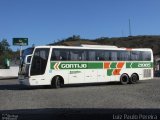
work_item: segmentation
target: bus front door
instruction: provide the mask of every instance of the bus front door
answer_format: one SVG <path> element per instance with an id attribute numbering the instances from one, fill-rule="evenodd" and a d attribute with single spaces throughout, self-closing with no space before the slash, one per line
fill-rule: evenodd
<path id="1" fill-rule="evenodd" d="M 30 76 L 34 79 L 35 79 L 34 81 L 38 84 L 42 84 L 40 83 L 44 84 L 44 80 L 46 79 L 45 74 L 47 66 L 48 57 L 49 53 L 49 48 L 37 48 L 34 53 L 31 65 Z"/>

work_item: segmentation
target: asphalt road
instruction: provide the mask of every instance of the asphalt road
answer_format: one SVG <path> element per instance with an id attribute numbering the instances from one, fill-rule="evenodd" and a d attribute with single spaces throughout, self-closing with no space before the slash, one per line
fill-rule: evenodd
<path id="1" fill-rule="evenodd" d="M 29 88 L 24 86 L 19 85 L 18 81 L 16 79 L 4 80 L 0 80 L 0 110 L 7 110 L 30 109 L 39 109 L 62 108 L 108 108 L 106 109 L 115 108 L 145 108 L 143 109 L 150 108 L 160 108 L 160 79 L 155 78 L 157 79 L 150 80 L 140 81 L 136 84 L 120 85 L 119 83 L 115 82 L 107 83 L 103 84 L 85 85 L 78 85 L 66 86 L 62 88 L 58 89 L 54 89 L 41 87 L 33 87 Z"/>

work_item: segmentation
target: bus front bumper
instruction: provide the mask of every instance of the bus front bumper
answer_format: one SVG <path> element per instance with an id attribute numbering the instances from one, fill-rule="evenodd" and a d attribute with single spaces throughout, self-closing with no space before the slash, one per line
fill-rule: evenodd
<path id="1" fill-rule="evenodd" d="M 18 76 L 19 83 L 22 85 L 26 85 L 29 86 L 30 85 L 29 80 L 29 78 L 25 78 L 24 76 Z"/>

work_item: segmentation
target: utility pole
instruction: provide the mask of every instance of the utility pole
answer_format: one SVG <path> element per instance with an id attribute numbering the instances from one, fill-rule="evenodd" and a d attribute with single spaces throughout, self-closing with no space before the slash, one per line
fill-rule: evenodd
<path id="1" fill-rule="evenodd" d="M 121 34 L 122 32 L 122 37 L 124 37 L 124 33 L 122 29 Z"/>
<path id="2" fill-rule="evenodd" d="M 129 36 L 132 36 L 131 29 L 131 23 L 129 18 Z"/>

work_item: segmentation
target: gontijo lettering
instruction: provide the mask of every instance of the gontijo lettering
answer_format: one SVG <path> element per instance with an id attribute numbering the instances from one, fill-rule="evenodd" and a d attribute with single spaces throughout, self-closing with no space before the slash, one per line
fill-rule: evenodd
<path id="1" fill-rule="evenodd" d="M 87 64 L 62 64 L 61 63 L 60 68 L 65 69 L 83 69 L 87 68 Z"/>

